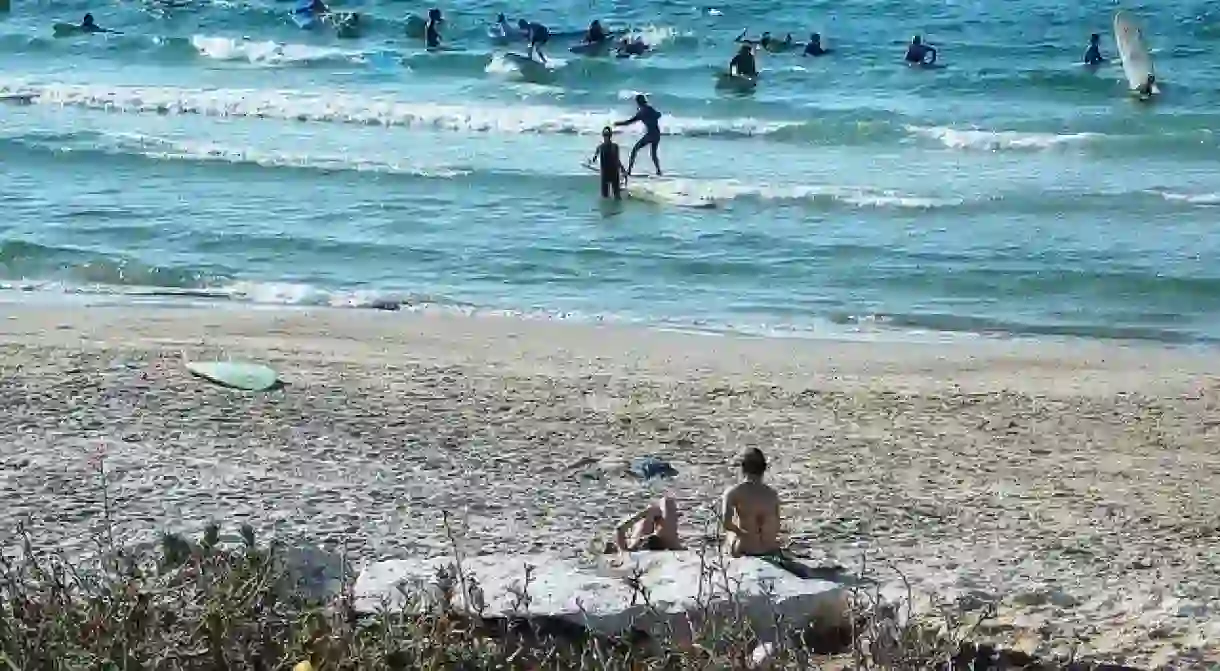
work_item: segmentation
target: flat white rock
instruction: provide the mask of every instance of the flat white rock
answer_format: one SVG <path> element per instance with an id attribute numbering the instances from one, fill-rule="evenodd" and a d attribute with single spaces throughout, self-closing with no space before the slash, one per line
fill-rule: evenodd
<path id="1" fill-rule="evenodd" d="M 840 585 L 830 581 L 803 579 L 757 558 L 728 559 L 722 571 L 712 571 L 695 551 L 646 552 L 589 559 L 567 559 L 544 554 L 526 555 L 495 554 L 466 558 L 462 563 L 463 575 L 476 579 L 483 604 L 482 617 L 531 616 L 559 617 L 603 634 L 618 634 L 630 628 L 659 634 L 666 625 L 681 633 L 686 613 L 696 611 L 701 600 L 723 610 L 737 606 L 763 640 L 772 636 L 777 614 L 789 627 L 827 629 L 843 626 L 847 617 L 847 591 Z M 437 571 L 453 564 L 450 558 L 381 561 L 369 565 L 360 573 L 354 588 L 358 612 L 404 609 L 413 597 L 419 609 L 438 602 Z M 460 588 L 454 588 L 453 606 L 469 613 L 479 613 Z M 625 579 L 637 573 L 647 596 L 647 605 Z M 525 585 L 526 566 L 533 566 L 527 606 L 517 596 Z"/>

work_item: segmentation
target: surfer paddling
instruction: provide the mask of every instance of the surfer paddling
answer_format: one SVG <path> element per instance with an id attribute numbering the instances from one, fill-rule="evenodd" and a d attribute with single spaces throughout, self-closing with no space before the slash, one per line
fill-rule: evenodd
<path id="1" fill-rule="evenodd" d="M 103 28 L 96 24 L 94 16 L 90 13 L 85 14 L 79 27 L 79 30 L 84 33 L 99 33 L 122 34 L 120 32 Z"/>
<path id="2" fill-rule="evenodd" d="M 647 98 L 642 94 L 638 94 L 635 99 L 638 107 L 636 114 L 628 120 L 615 122 L 614 126 L 621 127 L 628 126 L 638 122 L 644 125 L 645 134 L 632 148 L 626 172 L 628 176 L 632 175 L 633 168 L 639 151 L 647 145 L 650 149 L 650 155 L 658 177 L 663 175 L 658 156 L 658 147 L 661 137 L 659 121 L 662 115 L 648 103 Z"/>
<path id="3" fill-rule="evenodd" d="M 602 129 L 602 143 L 598 146 L 589 162 L 590 167 L 597 163 L 600 176 L 600 188 L 602 198 L 608 198 L 612 192 L 615 200 L 621 200 L 621 193 L 623 184 L 629 171 L 623 167 L 619 145 L 612 140 L 613 130 L 608 126 Z"/>

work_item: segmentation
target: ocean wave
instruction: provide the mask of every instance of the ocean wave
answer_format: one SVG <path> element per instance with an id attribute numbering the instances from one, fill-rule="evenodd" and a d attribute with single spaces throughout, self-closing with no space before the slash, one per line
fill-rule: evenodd
<path id="1" fill-rule="evenodd" d="M 1157 191 L 1156 193 L 1168 202 L 1184 203 L 1192 205 L 1209 206 L 1213 206 L 1220 205 L 1220 193 L 1215 192 L 1190 194 L 1184 193 L 1177 193 L 1166 191 Z"/>
<path id="2" fill-rule="evenodd" d="M 283 43 L 267 40 L 259 41 L 216 36 L 196 35 L 189 38 L 189 43 L 199 56 L 219 61 L 236 61 L 259 65 L 271 65 L 302 64 L 362 61 L 365 56 L 363 52 L 347 50 L 333 47 L 322 47 L 299 44 Z"/>
<path id="3" fill-rule="evenodd" d="M 34 103 L 88 108 L 117 113 L 189 114 L 222 117 L 270 118 L 288 121 L 305 121 L 422 128 L 461 132 L 528 134 L 597 134 L 611 120 L 622 114 L 615 110 L 576 110 L 554 106 L 532 105 L 503 106 L 412 103 L 381 97 L 369 97 L 329 92 L 275 91 L 260 89 L 191 89 L 164 87 L 118 87 L 60 84 L 38 85 L 0 84 L 0 95 L 33 95 Z M 668 135 L 716 137 L 748 137 L 768 134 L 800 123 L 761 120 L 752 118 L 722 119 L 667 117 L 663 130 Z"/>
<path id="4" fill-rule="evenodd" d="M 1064 134 L 1006 131 L 994 131 L 975 129 L 956 129 L 948 127 L 934 127 L 906 126 L 907 131 L 917 136 L 932 139 L 951 149 L 982 150 L 989 151 L 1012 150 L 1041 151 L 1072 146 L 1080 146 L 1104 137 L 1100 134 L 1085 132 Z"/>
<path id="5" fill-rule="evenodd" d="M 735 180 L 703 180 L 678 178 L 654 185 L 649 183 L 649 189 L 661 196 L 695 197 L 718 202 L 737 200 L 748 200 L 764 203 L 797 203 L 825 208 L 842 206 L 864 208 L 931 209 L 961 206 L 967 202 L 963 198 L 909 194 L 863 186 L 746 184 Z"/>

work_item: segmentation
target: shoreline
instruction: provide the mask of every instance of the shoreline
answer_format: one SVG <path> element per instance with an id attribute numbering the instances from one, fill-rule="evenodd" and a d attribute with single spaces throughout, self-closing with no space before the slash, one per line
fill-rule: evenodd
<path id="1" fill-rule="evenodd" d="M 466 302 L 424 301 L 397 293 L 334 292 L 306 286 L 267 284 L 260 292 L 310 293 L 318 300 L 254 299 L 232 287 L 211 289 L 179 289 L 150 287 L 117 287 L 131 291 L 90 291 L 80 287 L 56 292 L 0 283 L 0 306 L 16 306 L 26 310 L 60 310 L 71 307 L 148 310 L 281 310 L 289 312 L 345 311 L 398 313 L 446 318 L 494 318 L 590 327 L 610 326 L 616 328 L 747 339 L 767 339 L 842 343 L 871 343 L 891 345 L 971 346 L 980 343 L 1013 343 L 1024 347 L 1047 345 L 1070 347 L 1085 344 L 1127 348 L 1136 347 L 1207 353 L 1220 351 L 1220 339 L 1137 335 L 1140 329 L 1122 327 L 1112 333 L 1082 332 L 1091 329 L 1048 325 L 1027 325 L 1025 330 L 1009 330 L 1001 324 L 971 329 L 903 321 L 910 318 L 899 316 L 897 322 L 874 316 L 864 319 L 836 320 L 823 315 L 803 324 L 749 324 L 699 317 L 665 317 L 555 309 L 484 306 Z"/>
<path id="2" fill-rule="evenodd" d="M 1152 667 L 1165 658 L 1216 659 L 1220 652 L 1219 503 L 1207 493 L 1220 483 L 1213 414 L 1220 405 L 1220 366 L 1211 356 L 1171 347 L 1001 341 L 937 345 L 693 335 L 621 326 L 335 309 L 225 310 L 124 307 L 53 308 L 13 305 L 0 320 L 5 413 L 0 428 L 12 440 L 0 457 L 0 483 L 14 502 L 0 526 L 28 517 L 38 543 L 83 553 L 100 520 L 95 451 L 102 446 L 116 524 L 125 542 L 153 542 L 161 529 L 195 531 L 207 521 L 249 522 L 266 535 L 344 547 L 359 561 L 444 553 L 440 510 L 458 515 L 463 552 L 582 552 L 608 533 L 612 522 L 665 490 L 685 511 L 684 534 L 695 538 L 710 521 L 710 505 L 734 475 L 729 462 L 744 447 L 761 446 L 773 464 L 769 478 L 785 499 L 785 527 L 798 550 L 855 568 L 863 555 L 895 562 L 918 593 L 961 605 L 993 599 L 1003 603 L 994 636 L 1021 651 L 1044 656 L 1079 646 L 1083 655 Z M 180 364 L 184 353 L 192 359 L 229 358 L 266 362 L 281 373 L 287 387 L 258 395 L 227 391 L 186 375 Z M 680 471 L 672 481 L 643 483 L 621 475 L 622 464 L 649 453 L 664 456 Z"/>

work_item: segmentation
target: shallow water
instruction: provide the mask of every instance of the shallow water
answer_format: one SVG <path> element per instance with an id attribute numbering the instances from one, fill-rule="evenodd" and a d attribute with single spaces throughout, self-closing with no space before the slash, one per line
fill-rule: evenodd
<path id="1" fill-rule="evenodd" d="M 1209 55 L 1220 42 L 1220 14 L 1203 2 L 1127 6 L 1143 23 L 1167 95 L 1151 107 L 1130 101 L 1118 64 L 1090 71 L 1078 65 L 1089 31 L 1103 33 L 1103 52 L 1113 56 L 1112 4 L 923 2 L 923 20 L 911 21 L 910 3 L 744 2 L 713 9 L 677 3 L 549 3 L 523 7 L 474 2 L 447 5 L 449 51 L 429 54 L 405 34 L 403 16 L 428 8 L 401 2 L 345 2 L 365 14 L 365 34 L 358 40 L 299 30 L 286 19 L 291 2 L 210 2 L 169 10 L 138 4 L 93 7 L 99 23 L 125 34 L 54 39 L 51 23 L 78 20 L 88 4 L 22 2 L 0 20 L 0 95 L 38 94 L 31 105 L 0 104 L 0 275 L 6 288 L 57 293 L 181 294 L 206 300 L 361 306 L 389 297 L 424 305 L 612 318 L 703 328 L 822 336 L 897 330 L 1076 335 L 1206 342 L 1220 337 L 1220 232 L 1220 167 L 1214 130 L 1220 123 L 1220 67 Z M 607 121 L 629 117 L 635 92 L 647 92 L 664 115 L 662 159 L 677 181 L 643 188 L 712 198 L 720 208 L 699 210 L 640 202 L 601 203 L 595 177 L 580 167 Z M 499 11 L 528 14 L 555 28 L 574 28 L 596 16 L 613 26 L 636 26 L 657 52 L 632 60 L 580 58 L 566 52 L 567 39 L 551 42 L 554 70 L 545 80 L 525 81 L 486 38 L 484 23 Z M 752 96 L 717 92 L 713 75 L 733 54 L 732 37 L 747 25 L 754 32 L 822 32 L 833 57 L 762 56 L 762 83 Z M 940 48 L 943 71 L 910 70 L 899 64 L 905 41 L 916 31 Z M 632 128 L 618 139 L 628 146 L 639 134 Z"/>

